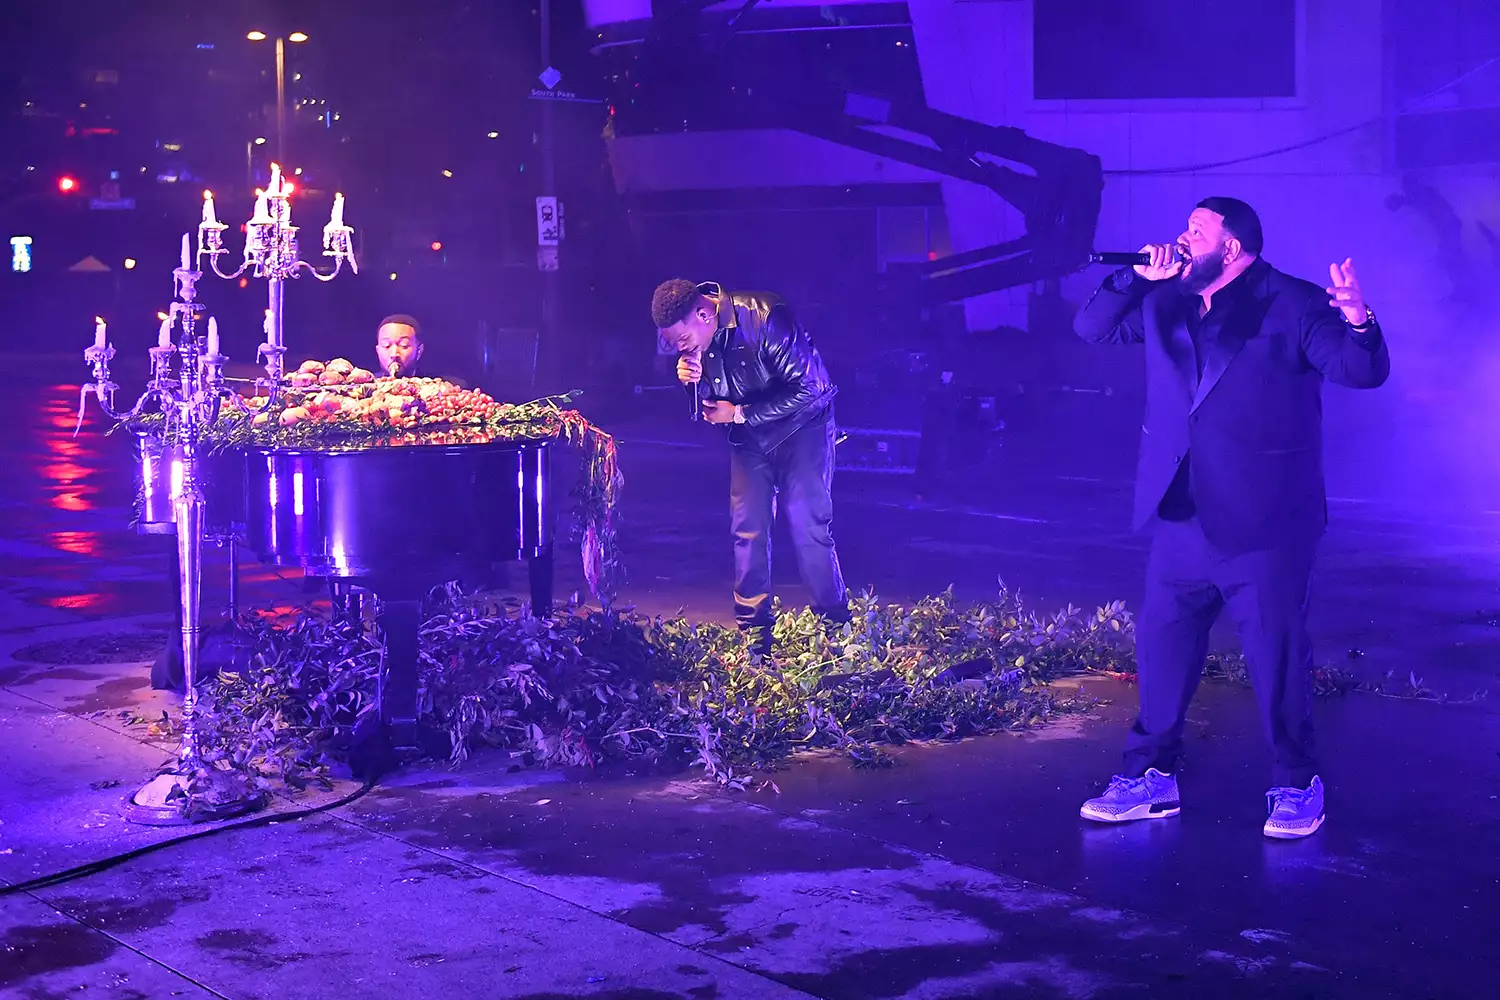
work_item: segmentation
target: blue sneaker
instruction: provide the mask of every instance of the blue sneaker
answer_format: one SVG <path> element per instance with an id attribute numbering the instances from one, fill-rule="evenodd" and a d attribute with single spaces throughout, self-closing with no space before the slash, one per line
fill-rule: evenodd
<path id="1" fill-rule="evenodd" d="M 1081 818 L 1104 823 L 1120 823 L 1144 819 L 1160 819 L 1178 815 L 1180 811 L 1180 798 L 1176 778 L 1151 767 L 1142 778 L 1130 778 L 1119 775 L 1114 776 L 1103 794 L 1084 803 L 1080 810 Z"/>
<path id="2" fill-rule="evenodd" d="M 1317 831 L 1325 822 L 1324 791 L 1320 778 L 1315 776 L 1306 789 L 1283 787 L 1272 788 L 1267 794 L 1268 817 L 1262 830 L 1266 836 L 1277 839 L 1297 839 L 1309 836 Z"/>

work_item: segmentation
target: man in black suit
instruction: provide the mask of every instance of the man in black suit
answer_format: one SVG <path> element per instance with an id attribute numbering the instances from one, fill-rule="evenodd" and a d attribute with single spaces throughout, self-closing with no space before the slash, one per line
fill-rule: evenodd
<path id="1" fill-rule="evenodd" d="M 1389 353 L 1373 312 L 1365 305 L 1352 260 L 1330 266 L 1331 285 L 1326 290 L 1278 271 L 1261 258 L 1263 230 L 1252 207 L 1234 198 L 1212 197 L 1197 205 L 1176 245 L 1147 245 L 1150 263 L 1114 273 L 1077 314 L 1074 330 L 1087 342 L 1143 344 L 1147 353 L 1147 415 L 1141 443 L 1135 498 L 1135 527 L 1152 531 L 1145 595 L 1136 630 L 1140 709 L 1127 741 L 1124 769 L 1100 796 L 1083 804 L 1081 816 L 1104 823 L 1173 816 L 1181 810 L 1177 782 L 1185 714 L 1204 667 L 1211 625 L 1223 609 L 1235 621 L 1274 758 L 1274 784 L 1269 793 L 1265 835 L 1281 839 L 1310 836 L 1324 821 L 1323 788 L 1315 763 L 1311 717 L 1312 654 L 1305 623 L 1314 550 L 1328 520 L 1322 465 L 1321 388 L 1325 380 L 1353 388 L 1377 388 L 1389 377 Z"/>

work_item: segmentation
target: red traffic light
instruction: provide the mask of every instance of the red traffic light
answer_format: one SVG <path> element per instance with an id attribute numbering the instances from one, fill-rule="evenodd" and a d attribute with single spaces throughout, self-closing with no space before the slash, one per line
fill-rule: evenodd
<path id="1" fill-rule="evenodd" d="M 58 181 L 58 188 L 61 193 L 70 193 L 76 191 L 78 187 L 78 181 L 74 178 L 70 176 L 63 176 Z"/>
<path id="2" fill-rule="evenodd" d="M 431 248 L 434 252 L 441 251 L 443 246 L 442 241 L 433 241 L 431 244 Z"/>

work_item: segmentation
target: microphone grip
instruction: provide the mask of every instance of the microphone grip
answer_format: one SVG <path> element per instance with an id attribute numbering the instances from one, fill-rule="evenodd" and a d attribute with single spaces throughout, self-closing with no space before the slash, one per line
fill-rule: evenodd
<path id="1" fill-rule="evenodd" d="M 1096 252 L 1089 255 L 1089 263 L 1117 266 L 1140 265 L 1149 265 L 1151 260 L 1150 254 L 1141 252 Z"/>
<path id="2" fill-rule="evenodd" d="M 1149 266 L 1151 262 L 1151 255 L 1146 252 L 1094 252 L 1089 255 L 1089 263 L 1117 266 L 1129 266 L 1134 265 Z M 1185 263 L 1188 259 L 1188 255 L 1179 244 L 1172 247 L 1174 260 Z"/>
<path id="3" fill-rule="evenodd" d="M 702 409 L 699 392 L 700 382 L 693 382 L 688 384 L 691 407 L 690 421 L 695 422 L 702 420 Z"/>

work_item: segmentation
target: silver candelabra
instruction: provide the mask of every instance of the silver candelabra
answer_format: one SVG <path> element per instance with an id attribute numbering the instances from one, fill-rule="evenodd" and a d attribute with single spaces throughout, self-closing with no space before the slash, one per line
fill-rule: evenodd
<path id="1" fill-rule="evenodd" d="M 225 403 L 250 411 L 239 395 L 226 387 L 216 319 L 207 318 L 205 337 L 199 335 L 205 310 L 196 300 L 196 284 L 204 275 L 193 267 L 189 235 L 183 234 L 180 266 L 174 270 L 174 300 L 160 327 L 157 346 L 150 349 L 152 372 L 147 388 L 128 410 L 117 408 L 109 364 L 115 355 L 103 318 L 96 320 L 95 341 L 83 354 L 93 373 L 93 382 L 81 387 L 79 425 L 90 393 L 112 420 L 129 422 L 155 403 L 166 420 L 162 436 L 175 464 L 171 494 L 179 555 L 179 594 L 182 616 L 181 640 L 185 687 L 181 739 L 175 763 L 133 793 L 125 811 L 131 820 L 156 825 L 221 819 L 260 807 L 266 798 L 240 775 L 221 770 L 204 758 L 198 723 L 199 638 L 205 498 L 199 464 L 202 439 Z M 336 194 L 330 221 L 324 228 L 324 256 L 333 258 L 333 271 L 324 274 L 298 258 L 297 228 L 291 225 L 290 188 L 274 164 L 269 189 L 257 192 L 255 211 L 248 223 L 244 262 L 229 274 L 219 267 L 224 226 L 215 216 L 211 192 L 206 192 L 198 239 L 198 258 L 207 255 L 214 273 L 231 280 L 250 270 L 269 281 L 269 307 L 257 359 L 264 357 L 266 376 L 256 382 L 276 401 L 283 386 L 283 283 L 305 269 L 324 282 L 337 276 L 346 261 L 357 274 L 350 227 L 343 222 L 343 195 Z"/>
<path id="2" fill-rule="evenodd" d="M 127 803 L 126 816 L 135 821 L 155 825 L 221 819 L 260 807 L 265 798 L 240 776 L 220 771 L 204 758 L 198 723 L 200 608 L 205 500 L 198 462 L 202 433 L 215 422 L 225 401 L 249 411 L 238 395 L 226 387 L 223 371 L 227 357 L 220 352 L 217 320 L 208 318 L 205 337 L 199 337 L 205 309 L 196 299 L 196 283 L 203 275 L 189 266 L 188 237 L 183 235 L 182 265 L 173 272 L 175 298 L 161 323 L 157 345 L 149 350 L 153 372 L 145 391 L 127 411 L 115 407 L 115 390 L 109 367 L 116 350 L 108 343 L 105 322 L 97 318 L 94 344 L 83 352 L 95 380 L 81 388 L 80 427 L 87 396 L 94 394 L 105 414 L 117 421 L 129 421 L 155 403 L 165 420 L 162 436 L 180 475 L 173 475 L 173 501 L 180 570 L 178 584 L 182 615 L 181 640 L 185 684 L 181 738 L 175 762 L 135 792 Z"/>
<path id="3" fill-rule="evenodd" d="M 299 257 L 298 228 L 291 224 L 291 184 L 283 178 L 279 165 L 272 164 L 269 188 L 257 192 L 254 213 L 247 223 L 243 263 L 234 271 L 225 273 L 218 259 L 229 252 L 223 245 L 223 234 L 227 226 L 217 220 L 211 192 L 205 192 L 202 216 L 199 228 L 197 253 L 200 260 L 205 254 L 214 273 L 223 278 L 236 279 L 248 271 L 268 281 L 268 305 L 264 327 L 265 341 L 258 349 L 257 360 L 264 357 L 266 377 L 257 384 L 267 389 L 273 403 L 278 399 L 283 383 L 285 350 L 283 336 L 285 281 L 299 276 L 304 270 L 321 281 L 334 280 L 347 262 L 352 274 L 358 272 L 353 246 L 353 229 L 344 222 L 344 196 L 336 192 L 329 222 L 323 228 L 323 257 L 332 258 L 332 271 L 324 273 Z"/>

